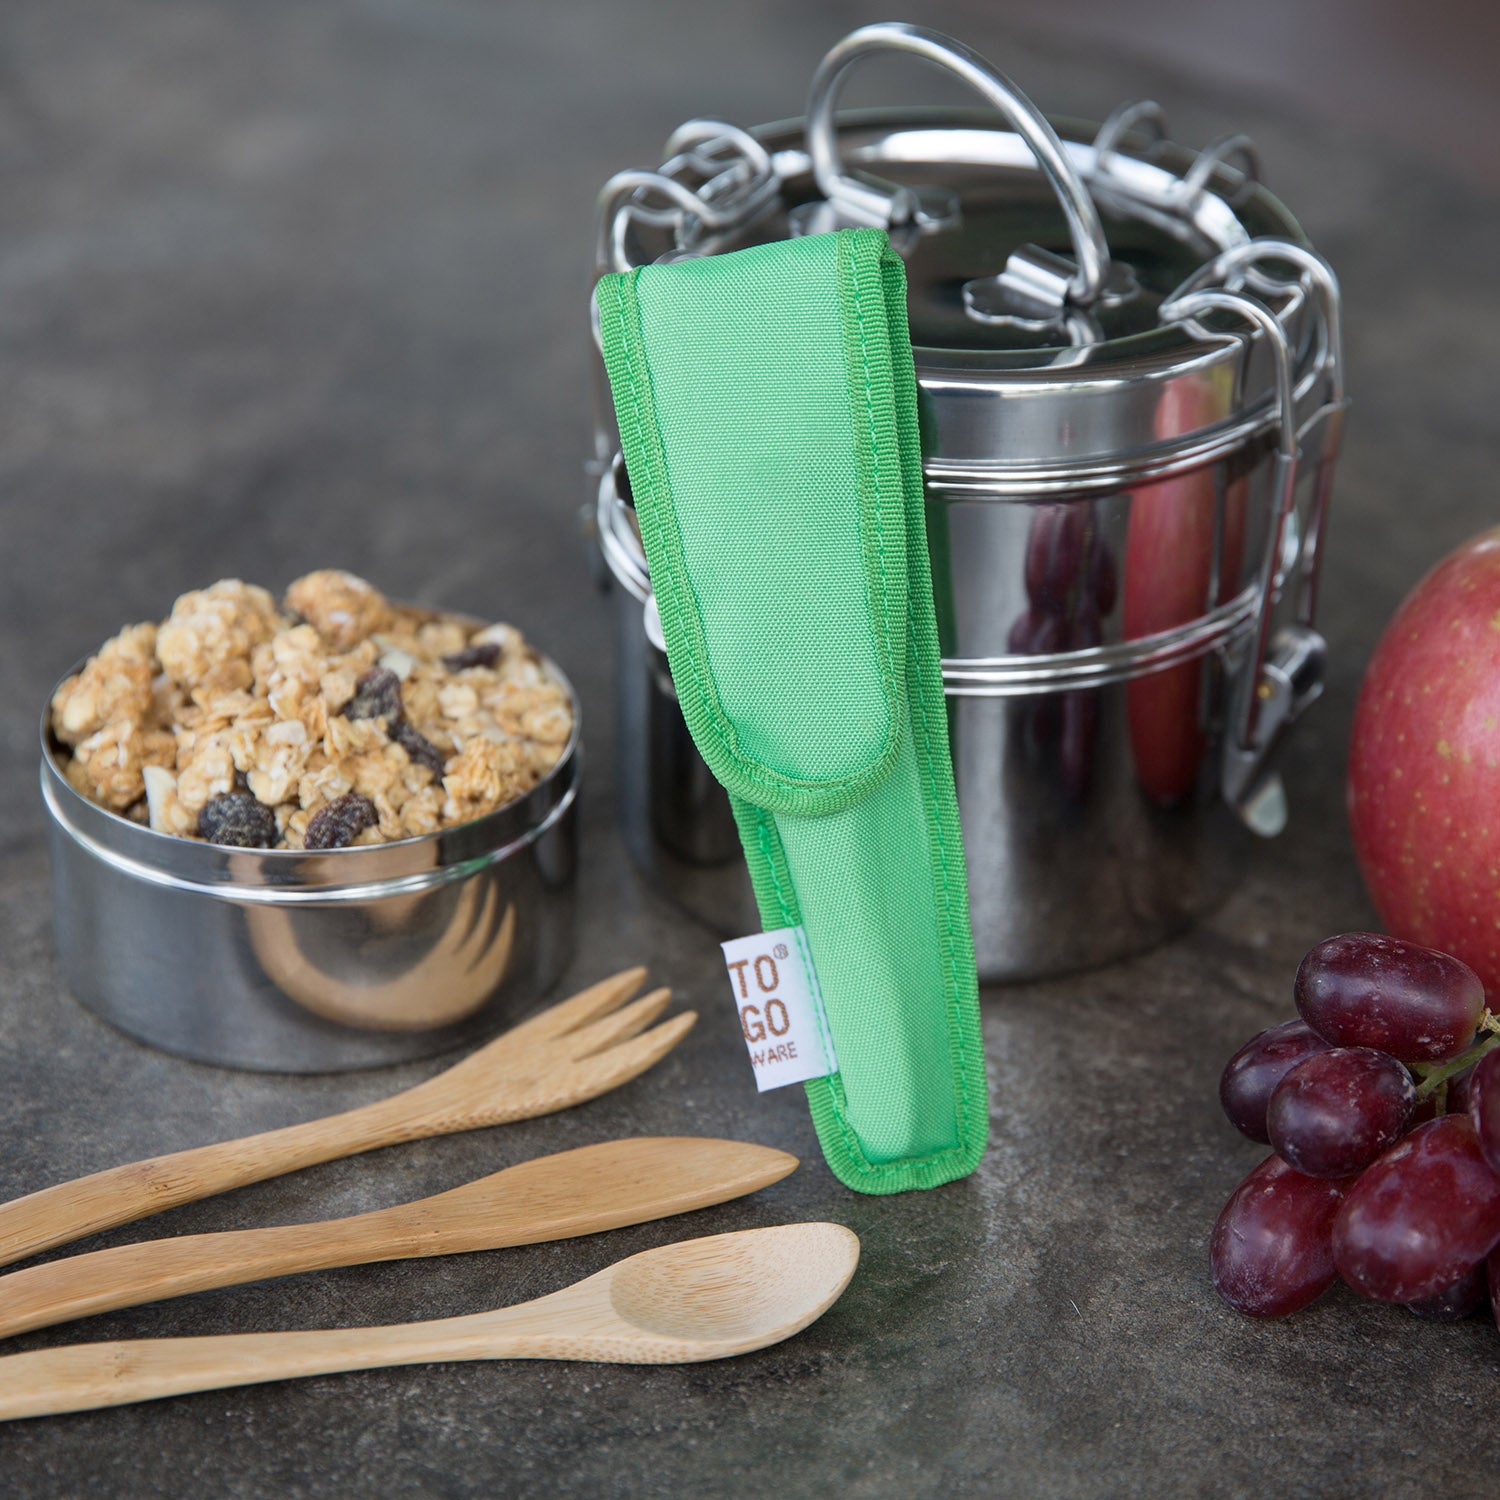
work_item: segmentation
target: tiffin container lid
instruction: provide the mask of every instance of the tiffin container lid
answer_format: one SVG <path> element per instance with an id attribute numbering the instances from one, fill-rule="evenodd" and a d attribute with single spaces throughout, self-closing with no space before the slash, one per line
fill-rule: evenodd
<path id="1" fill-rule="evenodd" d="M 920 27 L 888 22 L 856 31 L 825 58 L 815 77 L 806 118 L 744 131 L 712 121 L 692 121 L 673 136 L 660 172 L 618 174 L 601 197 L 601 270 L 727 251 L 792 235 L 864 224 L 886 227 L 907 268 L 911 335 L 921 390 L 925 468 L 929 485 L 1030 494 L 1096 489 L 1210 460 L 1269 433 L 1278 425 L 1277 355 L 1267 335 L 1278 330 L 1287 345 L 1301 424 L 1312 418 L 1338 384 L 1337 285 L 1286 208 L 1261 183 L 1254 147 L 1236 135 L 1195 153 L 1167 142 L 1161 109 L 1150 103 L 1123 105 L 1101 126 L 1047 119 L 1003 75 L 959 43 Z M 988 109 L 835 110 L 844 79 L 856 64 L 883 52 L 916 56 L 958 75 L 987 100 Z M 1177 302 L 1204 286 L 1251 298 L 1272 316 L 1274 331 L 1225 306 L 1186 316 Z"/>

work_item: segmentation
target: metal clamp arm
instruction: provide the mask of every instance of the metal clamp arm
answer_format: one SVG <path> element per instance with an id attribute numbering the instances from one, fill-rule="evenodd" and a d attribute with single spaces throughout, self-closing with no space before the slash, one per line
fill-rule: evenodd
<path id="1" fill-rule="evenodd" d="M 1272 637 L 1278 578 L 1289 521 L 1294 511 L 1298 456 L 1295 398 L 1290 349 L 1284 327 L 1269 307 L 1244 293 L 1212 288 L 1177 292 L 1160 306 L 1162 321 L 1195 325 L 1205 313 L 1230 313 L 1262 337 L 1273 363 L 1274 392 L 1278 421 L 1272 488 L 1272 512 L 1258 580 L 1259 613 L 1251 645 L 1252 659 L 1238 676 L 1225 740 L 1222 782 L 1225 798 L 1261 833 L 1277 833 L 1286 813 L 1279 782 L 1266 776 L 1266 763 L 1279 733 L 1322 691 L 1324 642 L 1307 624 L 1294 625 Z M 1193 326 L 1194 335 L 1205 340 L 1235 336 Z"/>

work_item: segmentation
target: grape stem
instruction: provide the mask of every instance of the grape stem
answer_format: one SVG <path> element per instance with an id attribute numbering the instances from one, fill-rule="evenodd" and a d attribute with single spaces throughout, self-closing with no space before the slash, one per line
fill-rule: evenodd
<path id="1" fill-rule="evenodd" d="M 1413 1071 L 1420 1079 L 1416 1092 L 1417 1102 L 1424 1101 L 1452 1078 L 1477 1062 L 1490 1051 L 1500 1045 L 1500 1019 L 1486 1010 L 1480 1022 L 1480 1031 L 1490 1033 L 1486 1037 L 1455 1058 L 1438 1063 L 1413 1065 Z"/>

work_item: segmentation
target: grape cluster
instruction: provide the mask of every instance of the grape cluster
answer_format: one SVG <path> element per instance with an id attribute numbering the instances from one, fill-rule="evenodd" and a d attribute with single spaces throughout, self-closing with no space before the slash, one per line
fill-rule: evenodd
<path id="1" fill-rule="evenodd" d="M 1229 1304 L 1243 1313 L 1278 1318 L 1308 1305 L 1340 1278 L 1365 1298 L 1404 1305 L 1418 1315 L 1445 1321 L 1465 1317 L 1490 1301 L 1500 1322 L 1500 1029 L 1487 1009 L 1483 984 L 1465 964 L 1445 954 L 1378 934 L 1352 933 L 1330 938 L 1309 951 L 1298 970 L 1295 992 L 1299 1017 L 1258 1034 L 1231 1059 L 1222 1076 L 1219 1096 L 1229 1119 L 1242 1134 L 1274 1149 L 1235 1189 L 1216 1222 L 1209 1247 L 1215 1288 Z"/>
<path id="2" fill-rule="evenodd" d="M 1061 502 L 1035 506 L 1029 523 L 1024 568 L 1028 608 L 1012 623 L 1007 640 L 1008 650 L 1015 655 L 1034 656 L 1096 648 L 1103 642 L 1102 622 L 1115 608 L 1119 588 L 1113 554 L 1078 502 Z M 1040 694 L 1022 716 L 1026 746 L 1036 761 L 1056 765 L 1066 794 L 1074 802 L 1083 801 L 1092 778 L 1099 711 L 1097 693 L 1086 689 L 1060 694 Z"/>

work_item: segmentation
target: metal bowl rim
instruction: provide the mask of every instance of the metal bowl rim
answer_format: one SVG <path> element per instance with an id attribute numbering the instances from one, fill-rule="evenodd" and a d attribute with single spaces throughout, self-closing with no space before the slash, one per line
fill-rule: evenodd
<path id="1" fill-rule="evenodd" d="M 97 854 L 116 853 L 128 865 L 155 870 L 169 882 L 224 895 L 252 887 L 296 900 L 295 892 L 326 898 L 342 888 L 364 892 L 417 878 L 425 886 L 488 863 L 530 843 L 555 822 L 576 797 L 582 759 L 581 705 L 572 683 L 552 659 L 538 651 L 544 672 L 566 692 L 572 716 L 571 732 L 555 764 L 527 793 L 479 818 L 430 833 L 380 844 L 321 851 L 231 848 L 154 830 L 88 799 L 69 782 L 60 765 L 51 725 L 51 703 L 58 688 L 91 658 L 81 658 L 60 677 L 45 701 L 39 728 L 44 797 L 50 816 L 70 835 Z M 45 793 L 51 789 L 61 800 L 61 806 Z M 188 867 L 174 877 L 172 866 Z"/>

